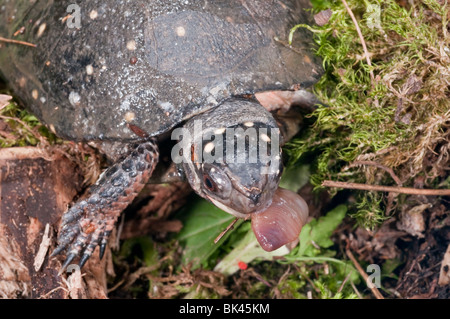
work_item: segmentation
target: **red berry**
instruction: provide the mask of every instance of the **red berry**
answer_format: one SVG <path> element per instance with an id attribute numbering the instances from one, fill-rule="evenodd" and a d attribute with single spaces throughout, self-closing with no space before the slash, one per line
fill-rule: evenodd
<path id="1" fill-rule="evenodd" d="M 245 270 L 249 267 L 248 266 L 245 262 L 240 261 L 238 264 L 238 265 L 241 270 Z"/>

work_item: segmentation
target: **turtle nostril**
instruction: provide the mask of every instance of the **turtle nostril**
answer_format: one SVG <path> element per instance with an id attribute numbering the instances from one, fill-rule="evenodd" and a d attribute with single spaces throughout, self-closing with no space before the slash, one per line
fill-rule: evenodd
<path id="1" fill-rule="evenodd" d="M 261 197 L 262 193 L 257 193 L 253 194 L 251 194 L 247 197 L 256 205 L 258 205 L 259 201 Z"/>

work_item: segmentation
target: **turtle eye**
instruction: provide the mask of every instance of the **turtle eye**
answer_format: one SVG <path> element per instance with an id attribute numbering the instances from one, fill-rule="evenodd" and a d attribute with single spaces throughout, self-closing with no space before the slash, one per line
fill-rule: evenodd
<path id="1" fill-rule="evenodd" d="M 204 175 L 203 180 L 205 187 L 210 191 L 215 192 L 217 190 L 217 186 L 215 182 L 213 180 L 209 175 Z"/>

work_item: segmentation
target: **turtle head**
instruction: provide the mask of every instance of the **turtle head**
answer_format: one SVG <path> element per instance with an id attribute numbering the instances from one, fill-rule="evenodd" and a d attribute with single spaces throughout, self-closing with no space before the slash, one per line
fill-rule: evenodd
<path id="1" fill-rule="evenodd" d="M 281 152 L 278 141 L 274 147 L 267 139 L 274 139 L 277 133 L 266 134 L 269 128 L 262 123 L 254 123 L 254 127 L 245 127 L 245 123 L 227 128 L 225 135 L 216 138 L 212 141 L 202 141 L 200 150 L 204 159 L 200 162 L 185 165 L 186 175 L 195 191 L 201 196 L 207 199 L 223 210 L 237 217 L 244 218 L 249 217 L 248 214 L 264 210 L 271 202 L 279 183 L 282 171 Z M 267 155 L 266 149 L 272 149 L 271 154 Z M 220 145 L 224 142 L 224 148 Z M 194 159 L 199 157 L 193 155 Z"/>
<path id="2" fill-rule="evenodd" d="M 281 136 L 275 120 L 257 101 L 240 99 L 230 99 L 217 107 L 188 121 L 183 128 L 173 133 L 172 138 L 181 140 L 172 150 L 172 158 L 175 162 L 182 163 L 183 171 L 193 189 L 201 196 L 207 199 L 221 209 L 239 218 L 251 218 L 253 231 L 262 248 L 268 252 L 297 240 L 303 225 L 307 222 L 308 210 L 306 203 L 297 193 L 278 187 L 282 171 L 281 152 Z"/>
<path id="3" fill-rule="evenodd" d="M 196 191 L 199 195 L 207 199 L 221 209 L 239 218 L 248 218 L 249 214 L 261 211 L 265 209 L 271 204 L 273 195 L 278 187 L 279 180 L 279 176 L 275 174 L 269 174 L 261 175 L 257 181 L 255 177 L 260 168 L 253 164 L 243 167 L 243 165 L 214 165 L 205 164 L 195 172 L 199 181 Z"/>
<path id="4" fill-rule="evenodd" d="M 277 189 L 282 171 L 280 134 L 276 122 L 270 113 L 263 108 L 258 102 L 251 100 L 234 98 L 226 101 L 211 111 L 201 114 L 187 122 L 184 128 L 184 133 L 177 136 L 182 138 L 181 142 L 183 157 L 183 169 L 193 189 L 201 196 L 207 199 L 223 210 L 240 218 L 247 218 L 249 214 L 261 211 L 270 205 L 274 194 Z M 180 154 L 179 149 L 175 149 L 175 153 Z"/>

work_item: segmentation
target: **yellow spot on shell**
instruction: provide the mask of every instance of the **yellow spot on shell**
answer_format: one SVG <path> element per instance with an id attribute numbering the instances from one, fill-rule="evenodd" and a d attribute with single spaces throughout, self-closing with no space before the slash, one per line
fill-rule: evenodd
<path id="1" fill-rule="evenodd" d="M 129 51 L 135 51 L 136 49 L 136 42 L 135 40 L 132 40 L 128 41 L 126 46 Z"/>
<path id="2" fill-rule="evenodd" d="M 86 68 L 86 72 L 88 75 L 92 75 L 94 73 L 94 69 L 92 65 L 87 65 Z"/>
<path id="3" fill-rule="evenodd" d="M 37 36 L 38 38 L 42 36 L 46 29 L 46 23 L 42 23 L 39 27 L 37 32 Z"/>
<path id="4" fill-rule="evenodd" d="M 127 112 L 124 117 L 125 121 L 128 123 L 132 122 L 135 118 L 135 113 L 133 112 Z"/>
<path id="5" fill-rule="evenodd" d="M 261 134 L 260 137 L 264 142 L 270 142 L 271 140 L 269 136 L 265 134 Z"/>
<path id="6" fill-rule="evenodd" d="M 20 87 L 23 88 L 24 88 L 27 82 L 27 79 L 25 77 L 21 77 L 18 82 Z"/>
<path id="7" fill-rule="evenodd" d="M 215 129 L 214 134 L 218 135 L 223 134 L 226 130 L 226 128 L 220 128 L 216 130 Z"/>
<path id="8" fill-rule="evenodd" d="M 89 15 L 92 20 L 95 20 L 98 16 L 98 12 L 96 10 L 92 10 Z"/>
<path id="9" fill-rule="evenodd" d="M 32 94 L 33 99 L 37 100 L 39 96 L 39 94 L 38 90 L 35 89 L 31 92 Z"/>
<path id="10" fill-rule="evenodd" d="M 186 31 L 184 27 L 180 26 L 176 28 L 176 32 L 179 37 L 184 37 L 186 33 Z"/>
<path id="11" fill-rule="evenodd" d="M 204 148 L 204 152 L 209 153 L 213 152 L 211 151 L 214 150 L 215 146 L 213 142 L 211 142 L 207 144 L 206 145 Z"/>

